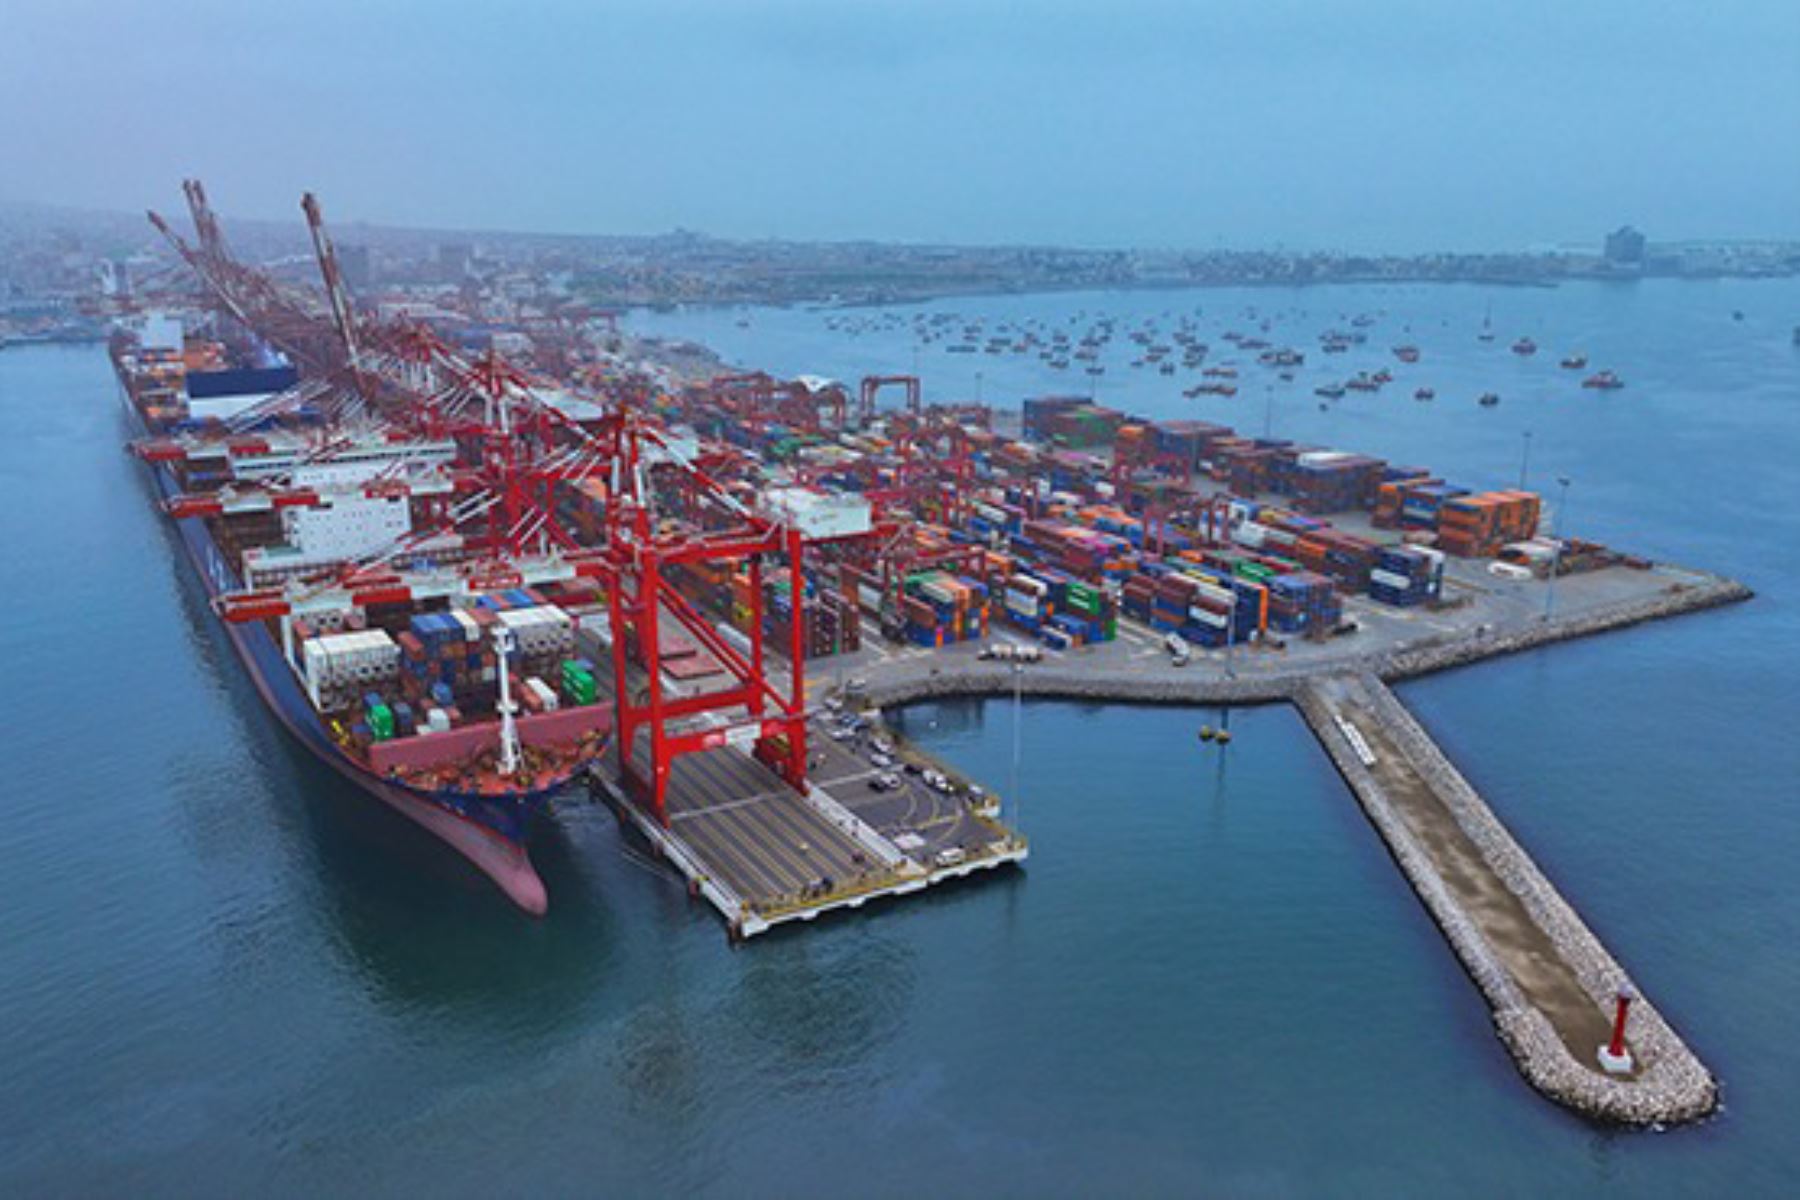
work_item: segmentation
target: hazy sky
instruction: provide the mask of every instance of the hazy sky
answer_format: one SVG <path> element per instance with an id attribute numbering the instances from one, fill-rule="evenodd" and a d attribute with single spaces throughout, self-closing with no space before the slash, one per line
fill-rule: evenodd
<path id="1" fill-rule="evenodd" d="M 511 3 L 258 0 L 0 0 L 0 198 L 118 208 L 179 207 L 178 179 L 199 174 L 226 215 L 294 218 L 302 189 L 319 190 L 334 221 L 589 232 L 655 232 L 681 225 L 723 235 L 1254 247 L 1275 244 L 1362 249 L 1491 248 L 1590 239 L 1626 220 L 1657 236 L 1800 236 L 1800 0 L 1561 0 L 1137 3 L 742 0 Z"/>

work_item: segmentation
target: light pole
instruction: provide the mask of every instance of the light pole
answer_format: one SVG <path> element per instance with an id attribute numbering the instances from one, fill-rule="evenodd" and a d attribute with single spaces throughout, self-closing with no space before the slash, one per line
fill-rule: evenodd
<path id="1" fill-rule="evenodd" d="M 1234 581 L 1231 588 L 1232 598 L 1227 617 L 1227 641 L 1225 659 L 1225 674 L 1228 679 L 1235 679 L 1234 659 L 1235 633 L 1235 617 L 1237 606 L 1237 595 Z"/>
<path id="2" fill-rule="evenodd" d="M 1272 385 L 1265 385 L 1265 418 L 1264 439 L 1272 438 L 1272 419 L 1273 389 Z"/>
<path id="3" fill-rule="evenodd" d="M 983 372 L 979 370 L 975 371 L 975 400 L 978 407 L 982 404 L 983 386 Z"/>
<path id="4" fill-rule="evenodd" d="M 1557 480 L 1560 489 L 1558 505 L 1552 532 L 1554 546 L 1545 606 L 1544 618 L 1547 622 L 1552 617 L 1555 594 L 1555 587 L 1563 549 L 1563 529 L 1567 503 L 1567 498 L 1571 480 L 1566 476 L 1559 476 Z"/>
<path id="5" fill-rule="evenodd" d="M 1014 662 L 1012 666 L 1014 685 L 1014 708 L 1013 739 L 1010 790 L 1012 796 L 1013 816 L 1013 825 L 1015 832 L 1021 828 L 1021 804 L 1019 790 L 1019 781 L 1021 756 L 1022 702 L 1022 683 L 1023 663 Z"/>
<path id="6" fill-rule="evenodd" d="M 1532 434 L 1531 430 L 1524 430 L 1523 435 L 1523 447 L 1519 480 L 1519 489 L 1524 490 L 1527 486 L 1528 469 L 1532 440 Z"/>

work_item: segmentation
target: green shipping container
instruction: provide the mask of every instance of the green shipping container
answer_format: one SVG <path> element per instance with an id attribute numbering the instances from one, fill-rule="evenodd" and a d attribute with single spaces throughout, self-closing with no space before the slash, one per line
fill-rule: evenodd
<path id="1" fill-rule="evenodd" d="M 591 673 L 577 667 L 565 665 L 562 675 L 563 690 L 568 699 L 577 704 L 585 705 L 594 703 L 597 695 L 596 681 Z"/>
<path id="2" fill-rule="evenodd" d="M 387 705 L 381 704 L 368 708 L 368 724 L 371 732 L 377 740 L 390 740 L 394 735 L 395 729 L 392 711 Z"/>

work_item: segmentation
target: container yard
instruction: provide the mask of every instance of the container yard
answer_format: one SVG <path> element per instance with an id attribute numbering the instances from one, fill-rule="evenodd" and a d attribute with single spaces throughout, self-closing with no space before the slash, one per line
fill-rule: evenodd
<path id="1" fill-rule="evenodd" d="M 1001 819 L 1009 799 L 954 774 L 885 731 L 881 709 L 925 696 L 1008 693 L 1141 701 L 1298 703 L 1482 989 L 1528 1077 L 1550 1096 L 1611 1120 L 1642 1123 L 1698 1117 L 1716 1102 L 1711 1077 L 1648 1004 L 1630 1029 L 1622 1001 L 1605 1047 L 1584 1051 L 1622 974 L 1380 683 L 1747 597 L 1736 582 L 1577 537 L 1539 494 L 1372 457 L 1375 448 L 1299 444 L 1197 420 L 1150 421 L 1079 396 L 1021 397 L 1016 416 L 979 403 L 928 403 L 914 375 L 867 376 L 856 383 L 738 373 L 673 387 L 564 343 L 553 358 L 472 356 L 430 327 L 359 311 L 345 289 L 316 200 L 304 201 L 328 304 L 292 294 L 232 258 L 199 184 L 187 187 L 197 245 L 155 220 L 211 293 L 213 312 L 122 327 L 111 348 L 143 460 L 219 617 L 263 698 L 307 750 L 462 854 L 527 913 L 550 906 L 529 857 L 530 827 L 578 779 L 719 914 L 732 940 L 1027 860 L 1027 839 Z M 1506 948 L 1539 935 L 1564 956 L 1544 987 Z M 295 369 L 281 378 L 235 374 L 273 349 Z M 1549 1027 L 1564 1059 L 1519 1049 Z"/>

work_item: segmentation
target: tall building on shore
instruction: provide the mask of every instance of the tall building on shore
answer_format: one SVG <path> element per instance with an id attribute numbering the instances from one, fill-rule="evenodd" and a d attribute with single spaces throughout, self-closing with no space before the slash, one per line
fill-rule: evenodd
<path id="1" fill-rule="evenodd" d="M 373 280 L 371 254 L 369 247 L 363 244 L 344 244 L 338 247 L 338 256 L 346 285 L 354 292 L 366 291 L 371 285 Z"/>
<path id="2" fill-rule="evenodd" d="M 473 247 L 467 242 L 444 242 L 436 245 L 435 250 L 436 265 L 439 276 L 446 281 L 459 283 L 468 275 L 473 255 Z"/>
<path id="3" fill-rule="evenodd" d="M 1647 239 L 1644 234 L 1629 225 L 1625 225 L 1605 236 L 1603 256 L 1610 265 L 1641 267 L 1644 262 Z"/>

